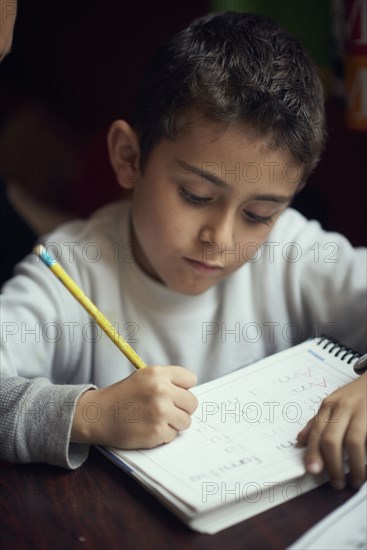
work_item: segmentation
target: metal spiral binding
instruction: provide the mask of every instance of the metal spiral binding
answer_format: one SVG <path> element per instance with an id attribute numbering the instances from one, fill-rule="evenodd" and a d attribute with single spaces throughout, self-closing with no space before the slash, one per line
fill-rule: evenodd
<path id="1" fill-rule="evenodd" d="M 315 339 L 316 344 L 322 346 L 323 349 L 344 361 L 345 360 L 349 364 L 355 359 L 361 357 L 360 353 L 342 344 L 336 340 L 334 340 L 329 337 L 323 335 Z M 350 355 L 349 359 L 347 361 L 346 358 Z"/>

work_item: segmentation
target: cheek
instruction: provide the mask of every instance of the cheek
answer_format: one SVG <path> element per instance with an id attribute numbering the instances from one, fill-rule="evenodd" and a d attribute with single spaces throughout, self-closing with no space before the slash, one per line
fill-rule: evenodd
<path id="1" fill-rule="evenodd" d="M 253 224 L 249 223 L 244 226 L 243 221 L 240 229 L 237 234 L 235 241 L 241 243 L 241 245 L 246 245 L 251 244 L 260 246 L 267 239 L 273 226 L 269 226 L 265 224 L 257 223 L 259 224 Z"/>
<path id="2" fill-rule="evenodd" d="M 163 245 L 165 245 L 171 249 L 178 249 L 184 247 L 190 238 L 191 233 L 190 230 L 190 225 L 188 219 L 179 211 L 172 210 L 168 213 L 157 217 L 155 226 L 153 229 Z"/>
<path id="3" fill-rule="evenodd" d="M 259 249 L 264 243 L 268 241 L 268 237 L 272 228 L 263 224 L 259 224 L 242 229 L 242 230 L 235 240 L 235 257 L 236 259 L 234 267 L 236 269 L 240 267 L 247 262 L 252 261 L 257 257 Z"/>
<path id="4" fill-rule="evenodd" d="M 262 224 L 257 233 L 257 239 L 260 244 L 262 244 L 267 240 L 270 233 L 272 229 L 273 225 L 269 226 Z"/>
<path id="5" fill-rule="evenodd" d="M 141 245 L 149 255 L 149 251 L 154 251 L 154 254 L 160 254 L 165 252 L 175 244 L 183 241 L 187 233 L 187 223 L 179 210 L 166 194 L 164 199 L 156 195 L 151 194 L 151 196 L 146 195 L 142 201 L 137 195 L 133 210 L 133 217 L 135 230 Z"/>

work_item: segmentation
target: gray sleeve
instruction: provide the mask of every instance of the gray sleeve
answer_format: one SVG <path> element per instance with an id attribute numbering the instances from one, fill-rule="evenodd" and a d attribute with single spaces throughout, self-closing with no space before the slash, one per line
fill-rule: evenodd
<path id="1" fill-rule="evenodd" d="M 54 385 L 44 378 L 36 378 L 32 380 L 19 377 L 5 376 L 1 378 L 0 393 L 0 458 L 13 462 L 43 462 L 73 469 L 77 468 L 86 460 L 89 450 L 89 445 L 70 443 L 70 437 L 75 405 L 80 395 L 89 389 L 95 389 L 94 385 Z"/>

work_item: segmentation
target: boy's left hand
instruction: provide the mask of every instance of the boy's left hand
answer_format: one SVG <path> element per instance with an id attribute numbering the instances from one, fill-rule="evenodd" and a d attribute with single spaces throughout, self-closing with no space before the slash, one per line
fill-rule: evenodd
<path id="1" fill-rule="evenodd" d="M 336 489 L 343 489 L 345 485 L 345 479 L 343 463 L 344 448 L 348 454 L 351 482 L 354 488 L 359 488 L 365 479 L 366 442 L 367 430 L 367 371 L 357 379 L 332 393 L 323 401 L 317 414 L 308 422 L 306 426 L 297 436 L 298 444 L 307 445 L 305 456 L 305 463 L 307 472 L 314 474 L 321 472 L 325 467 L 328 472 L 332 486 Z"/>

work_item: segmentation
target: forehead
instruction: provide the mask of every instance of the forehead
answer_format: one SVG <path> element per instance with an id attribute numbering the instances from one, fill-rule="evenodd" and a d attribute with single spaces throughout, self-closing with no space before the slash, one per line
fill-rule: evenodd
<path id="1" fill-rule="evenodd" d="M 291 194 L 295 192 L 302 178 L 302 171 L 300 166 L 296 164 L 288 151 L 271 147 L 270 140 L 260 136 L 255 130 L 242 123 L 226 123 L 210 120 L 199 113 L 192 113 L 186 119 L 175 139 L 163 139 L 157 145 L 154 152 L 160 160 L 171 169 L 175 168 L 193 176 L 203 174 L 210 175 L 209 180 L 222 182 L 230 186 L 240 183 L 258 187 L 281 186 L 279 190 L 286 194 Z"/>

